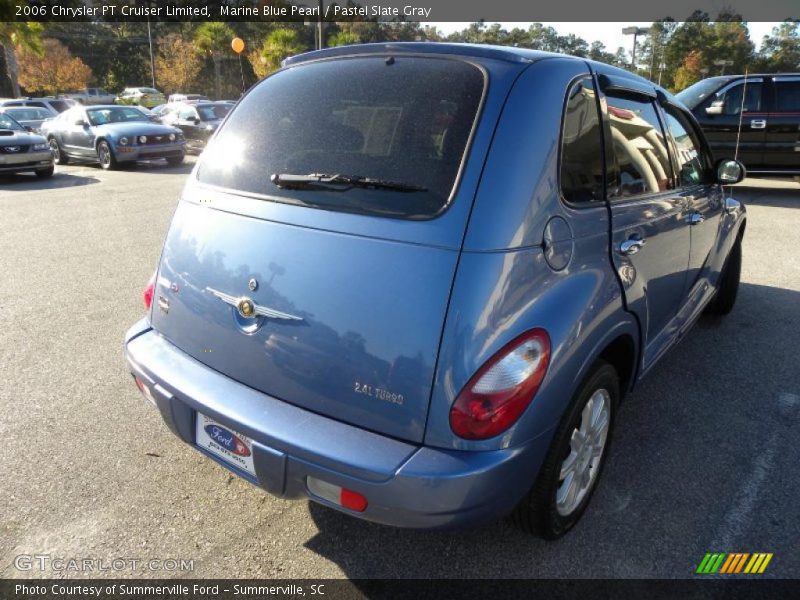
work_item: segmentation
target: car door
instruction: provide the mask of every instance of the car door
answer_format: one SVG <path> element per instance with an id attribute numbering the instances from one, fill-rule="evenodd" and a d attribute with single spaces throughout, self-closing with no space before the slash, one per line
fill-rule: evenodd
<path id="1" fill-rule="evenodd" d="M 690 240 L 686 197 L 676 189 L 667 141 L 656 109 L 654 89 L 635 81 L 600 76 L 600 84 L 604 91 L 604 130 L 606 134 L 606 153 L 610 178 L 607 194 L 612 219 L 611 236 L 611 256 L 624 291 L 627 308 L 636 314 L 641 325 L 644 344 L 643 365 L 645 369 L 659 357 L 677 333 L 673 322 L 684 301 L 687 264 L 689 260 Z"/>
<path id="2" fill-rule="evenodd" d="M 709 261 L 718 239 L 720 223 L 723 211 L 723 200 L 721 190 L 714 183 L 713 162 L 708 148 L 691 117 L 682 108 L 666 103 L 661 108 L 672 152 L 679 192 L 686 200 L 688 213 L 686 220 L 690 227 L 690 250 L 685 289 L 686 304 L 685 319 L 690 320 L 695 308 L 701 305 L 705 297 L 713 292 Z"/>
<path id="3" fill-rule="evenodd" d="M 800 75 L 782 75 L 772 77 L 770 84 L 770 91 L 768 101 L 768 113 L 764 115 L 765 125 L 764 159 L 763 164 L 765 170 L 771 170 L 800 172 Z"/>
<path id="4" fill-rule="evenodd" d="M 725 85 L 698 106 L 694 111 L 694 115 L 700 123 L 716 160 L 738 158 L 747 167 L 753 169 L 760 167 L 763 162 L 763 148 L 765 136 L 765 124 L 763 112 L 764 82 L 762 77 L 737 79 Z"/>
<path id="5" fill-rule="evenodd" d="M 85 110 L 79 108 L 71 110 L 67 116 L 63 128 L 62 136 L 64 149 L 71 155 L 88 156 L 94 154 L 94 136 Z"/>
<path id="6" fill-rule="evenodd" d="M 193 106 L 185 106 L 178 111 L 177 118 L 174 125 L 180 128 L 183 132 L 189 145 L 196 146 L 201 138 L 201 129 L 202 127 L 199 115 Z"/>

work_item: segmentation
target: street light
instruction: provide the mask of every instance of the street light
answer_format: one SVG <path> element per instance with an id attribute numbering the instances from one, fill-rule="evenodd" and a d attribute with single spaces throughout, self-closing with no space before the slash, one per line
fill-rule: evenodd
<path id="1" fill-rule="evenodd" d="M 724 75 L 725 69 L 727 67 L 733 66 L 734 65 L 734 61 L 728 60 L 716 60 L 715 62 L 714 60 L 714 65 L 722 67 L 721 68 L 721 75 Z"/>
<path id="2" fill-rule="evenodd" d="M 633 35 L 632 63 L 631 65 L 632 69 L 635 73 L 636 67 L 636 46 L 637 36 L 642 35 L 648 34 L 649 30 L 648 28 L 644 28 L 633 26 L 622 28 L 622 33 L 625 35 Z"/>

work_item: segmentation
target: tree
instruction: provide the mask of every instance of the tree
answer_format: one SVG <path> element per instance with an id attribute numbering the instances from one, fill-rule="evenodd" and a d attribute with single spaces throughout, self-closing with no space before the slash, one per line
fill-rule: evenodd
<path id="1" fill-rule="evenodd" d="M 355 33 L 348 31 L 340 31 L 328 37 L 327 44 L 329 47 L 342 46 L 356 44 L 360 42 L 359 36 Z"/>
<path id="2" fill-rule="evenodd" d="M 86 86 L 92 77 L 92 70 L 79 58 L 73 57 L 67 48 L 57 40 L 51 39 L 45 39 L 42 44 L 44 51 L 41 56 L 33 50 L 21 47 L 17 48 L 19 66 L 19 84 L 28 91 L 36 91 L 51 95 L 55 95 L 61 92 L 82 88 Z"/>
<path id="3" fill-rule="evenodd" d="M 702 68 L 704 61 L 703 52 L 695 50 L 691 52 L 685 57 L 683 65 L 677 69 L 674 79 L 674 85 L 676 89 L 683 90 L 703 78 Z"/>
<path id="4" fill-rule="evenodd" d="M 306 48 L 299 42 L 297 31 L 287 28 L 279 28 L 270 32 L 265 39 L 261 49 L 254 52 L 249 57 L 256 75 L 261 78 L 280 68 L 281 61 L 289 56 L 302 52 Z"/>
<path id="5" fill-rule="evenodd" d="M 174 92 L 182 91 L 186 92 L 191 91 L 201 68 L 201 57 L 196 46 L 177 34 L 172 34 L 158 42 L 159 51 L 156 60 L 156 69 L 158 73 L 159 82 L 165 91 Z"/>
<path id="6" fill-rule="evenodd" d="M 35 22 L 7 22 L 0 22 L 0 97 L 5 96 L 19 97 L 20 93 L 18 78 L 18 73 L 17 48 L 42 56 L 43 48 L 41 42 L 42 25 Z"/>
<path id="7" fill-rule="evenodd" d="M 763 70 L 774 72 L 792 72 L 800 69 L 800 21 L 788 20 L 772 30 L 772 34 L 763 38 L 761 53 L 762 57 L 760 63 Z"/>
<path id="8" fill-rule="evenodd" d="M 235 36 L 234 32 L 227 24 L 220 22 L 205 22 L 198 27 L 195 33 L 195 41 L 199 50 L 210 56 L 213 62 L 215 83 L 215 91 L 217 99 L 221 97 L 221 63 L 227 52 L 232 52 L 230 45 L 232 40 Z"/>

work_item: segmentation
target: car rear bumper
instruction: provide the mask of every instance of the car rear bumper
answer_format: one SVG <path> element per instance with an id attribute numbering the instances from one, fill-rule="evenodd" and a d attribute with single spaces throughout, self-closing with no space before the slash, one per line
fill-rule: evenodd
<path id="1" fill-rule="evenodd" d="M 49 149 L 44 151 L 30 152 L 26 152 L 18 154 L 0 154 L 0 172 L 14 172 L 30 170 L 46 169 L 54 165 L 53 158 Z"/>
<path id="2" fill-rule="evenodd" d="M 254 470 L 259 475 L 251 481 L 274 495 L 287 498 L 309 498 L 360 518 L 389 525 L 418 528 L 442 528 L 476 524 L 497 519 L 510 511 L 531 485 L 549 446 L 552 430 L 523 446 L 500 450 L 479 452 L 454 451 L 421 446 L 394 439 L 325 417 L 289 404 L 236 382 L 194 360 L 157 333 L 143 319 L 126 334 L 125 353 L 130 371 L 148 385 L 161 416 L 173 432 L 185 442 L 194 446 L 195 416 L 198 411 L 253 439 Z M 354 512 L 312 495 L 307 486 L 308 476 L 364 494 L 369 502 L 365 512 Z"/>

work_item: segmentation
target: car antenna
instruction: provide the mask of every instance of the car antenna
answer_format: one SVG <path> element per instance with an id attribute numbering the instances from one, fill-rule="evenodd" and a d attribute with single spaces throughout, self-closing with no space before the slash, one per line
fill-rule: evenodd
<path id="1" fill-rule="evenodd" d="M 737 137 L 735 149 L 734 160 L 738 160 L 738 156 L 742 126 L 743 114 L 747 89 L 748 68 L 745 69 L 742 97 L 739 114 L 739 119 L 737 133 Z"/>
<path id="2" fill-rule="evenodd" d="M 739 119 L 737 131 L 737 138 L 735 147 L 734 160 L 738 161 L 738 155 L 742 128 L 743 114 L 745 106 L 745 101 L 747 89 L 748 67 L 746 67 L 745 70 L 743 87 L 741 105 L 740 103 Z M 730 193 L 733 198 L 733 191 L 731 188 Z"/>

